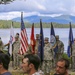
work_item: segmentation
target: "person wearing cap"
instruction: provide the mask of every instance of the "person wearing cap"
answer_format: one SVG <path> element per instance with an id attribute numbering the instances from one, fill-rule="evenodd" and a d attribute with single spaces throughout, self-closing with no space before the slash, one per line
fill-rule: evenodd
<path id="1" fill-rule="evenodd" d="M 15 41 L 12 46 L 13 54 L 13 62 L 14 66 L 13 64 L 14 70 L 19 69 L 20 64 L 19 61 L 19 55 L 20 43 L 19 36 L 17 34 L 15 37 Z"/>
<path id="2" fill-rule="evenodd" d="M 50 72 L 50 68 L 52 68 L 53 53 L 52 46 L 49 42 L 49 38 L 47 37 L 45 37 L 44 42 L 45 46 L 44 47 L 44 59 L 42 67 L 42 71 L 43 70 L 45 74 L 49 74 Z"/>
<path id="3" fill-rule="evenodd" d="M 72 70 L 75 71 L 75 37 L 74 39 L 74 43 L 72 45 Z"/>
<path id="4" fill-rule="evenodd" d="M 62 58 L 62 54 L 64 53 L 64 46 L 63 42 L 59 40 L 59 35 L 57 35 L 55 36 L 56 40 L 55 46 L 56 50 L 54 50 L 55 55 L 54 53 L 55 57 L 54 55 L 55 60 L 54 58 L 55 65 L 57 61 L 61 58 Z M 57 48 L 56 49 L 56 47 L 57 47 Z"/>
<path id="5" fill-rule="evenodd" d="M 38 50 L 39 40 L 40 36 L 41 35 L 37 34 L 36 35 L 35 44 L 36 42 L 35 49 L 35 54 L 38 54 Z"/>
<path id="6" fill-rule="evenodd" d="M 0 36 L 0 51 L 3 51 L 4 45 Z"/>
<path id="7" fill-rule="evenodd" d="M 18 38 L 18 40 L 20 40 L 19 33 L 16 33 L 16 35 Z"/>

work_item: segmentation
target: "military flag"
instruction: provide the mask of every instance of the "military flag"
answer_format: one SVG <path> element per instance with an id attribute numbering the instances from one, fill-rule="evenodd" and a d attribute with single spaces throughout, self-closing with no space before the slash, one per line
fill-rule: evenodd
<path id="1" fill-rule="evenodd" d="M 44 56 L 44 38 L 42 25 L 42 21 L 40 19 L 40 36 L 38 49 L 38 53 L 42 63 Z"/>
<path id="2" fill-rule="evenodd" d="M 14 35 L 13 23 L 14 22 L 12 22 L 10 30 L 10 36 L 9 45 L 8 54 L 11 55 L 12 55 L 12 45 L 15 40 Z"/>
<path id="3" fill-rule="evenodd" d="M 56 45 L 56 41 L 54 29 L 52 22 L 51 21 L 51 25 L 50 38 L 50 42 L 53 48 L 54 52 L 54 57 L 55 57 L 58 50 L 58 46 Z"/>
<path id="4" fill-rule="evenodd" d="M 23 18 L 23 11 L 21 14 L 21 28 L 20 39 L 21 43 L 19 53 L 23 55 L 24 54 L 27 52 L 28 46 L 28 39 L 26 30 L 24 25 Z"/>
<path id="5" fill-rule="evenodd" d="M 51 23 L 51 29 L 50 33 L 51 31 L 50 36 L 50 41 L 52 45 L 53 46 L 54 46 L 56 42 L 54 29 L 52 22 Z"/>
<path id="6" fill-rule="evenodd" d="M 71 25 L 71 21 L 70 23 L 70 27 L 69 34 L 69 41 L 67 53 L 67 54 L 69 58 L 72 54 L 72 45 L 74 41 L 73 40 L 73 34 Z"/>
<path id="7" fill-rule="evenodd" d="M 35 42 L 34 31 L 34 24 L 33 22 L 31 32 L 30 43 L 32 49 L 32 53 L 35 54 Z"/>

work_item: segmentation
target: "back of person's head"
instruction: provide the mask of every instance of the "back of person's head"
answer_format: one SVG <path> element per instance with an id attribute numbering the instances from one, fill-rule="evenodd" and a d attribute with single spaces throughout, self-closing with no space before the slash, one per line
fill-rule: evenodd
<path id="1" fill-rule="evenodd" d="M 59 62 L 65 62 L 65 68 L 68 69 L 69 68 L 69 64 L 70 64 L 69 60 L 65 58 L 62 58 L 57 61 Z"/>
<path id="2" fill-rule="evenodd" d="M 4 69 L 8 70 L 9 62 L 10 64 L 10 59 L 9 55 L 4 53 L 0 53 L 0 64 L 2 64 Z"/>
<path id="3" fill-rule="evenodd" d="M 34 66 L 35 70 L 39 70 L 38 69 L 40 65 L 40 61 L 41 63 L 39 56 L 38 55 L 28 54 L 24 56 L 24 58 L 28 58 L 28 64 L 31 64 L 31 62 Z"/>

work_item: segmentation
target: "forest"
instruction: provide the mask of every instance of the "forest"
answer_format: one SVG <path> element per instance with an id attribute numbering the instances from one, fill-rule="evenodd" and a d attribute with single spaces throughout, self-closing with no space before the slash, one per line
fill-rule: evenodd
<path id="1" fill-rule="evenodd" d="M 0 29 L 1 29 L 4 28 L 2 29 L 10 28 L 12 23 L 12 20 L 0 20 Z M 52 25 L 53 23 L 54 28 L 69 28 L 69 24 L 70 26 L 69 22 L 68 24 L 64 24 L 54 23 L 53 21 Z M 21 26 L 21 22 L 19 22 L 13 21 L 13 27 L 16 28 L 20 28 Z M 43 28 L 50 28 L 51 27 L 51 23 L 45 23 L 43 22 L 42 24 Z M 31 28 L 32 24 L 27 22 L 24 22 L 25 27 L 27 28 Z M 34 23 L 34 27 L 37 28 L 41 27 L 40 26 L 40 22 L 38 23 Z M 73 29 L 74 27 L 75 29 L 75 24 L 71 24 Z"/>

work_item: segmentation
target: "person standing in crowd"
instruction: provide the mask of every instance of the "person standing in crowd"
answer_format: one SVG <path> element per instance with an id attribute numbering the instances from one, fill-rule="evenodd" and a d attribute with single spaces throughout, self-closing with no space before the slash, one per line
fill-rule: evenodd
<path id="1" fill-rule="evenodd" d="M 10 39 L 8 43 L 4 45 L 4 47 L 8 46 L 8 47 L 7 50 L 8 48 L 8 53 L 10 56 L 9 51 L 10 43 Z M 20 33 L 16 33 L 16 37 L 17 36 L 19 41 L 20 41 L 19 34 Z M 13 41 L 15 41 L 15 38 L 13 38 Z"/>
<path id="2" fill-rule="evenodd" d="M 74 39 L 74 43 L 72 45 L 72 68 L 74 72 L 75 70 L 75 37 Z"/>
<path id="3" fill-rule="evenodd" d="M 55 54 L 54 55 L 54 63 L 56 64 L 57 61 L 61 58 L 62 58 L 62 54 L 64 53 L 64 46 L 63 42 L 59 40 L 59 35 L 56 35 L 55 38 L 56 38 L 56 42 L 54 48 L 53 49 Z"/>
<path id="4" fill-rule="evenodd" d="M 0 51 L 2 51 L 4 47 L 4 45 L 0 36 Z"/>
<path id="5" fill-rule="evenodd" d="M 43 68 L 42 66 L 44 72 L 48 74 L 50 74 L 50 70 L 52 67 L 53 54 L 52 46 L 49 42 L 49 38 L 47 37 L 45 37 L 44 42 L 45 43 L 44 50 L 44 57 L 43 66 L 42 64 Z"/>
<path id="6" fill-rule="evenodd" d="M 22 65 L 21 66 L 25 74 L 26 73 L 29 75 L 44 75 L 42 74 L 38 71 L 38 70 L 41 62 L 39 56 L 37 55 L 31 54 L 28 54 L 24 55 L 24 57 L 22 61 Z"/>
<path id="7" fill-rule="evenodd" d="M 38 50 L 39 42 L 40 35 L 38 34 L 36 34 L 36 38 L 35 43 L 36 41 L 35 50 L 35 54 L 38 54 Z"/>
<path id="8" fill-rule="evenodd" d="M 59 60 L 58 59 L 58 63 L 57 61 L 55 72 L 56 71 L 54 75 L 70 75 L 68 73 L 69 65 L 70 63 L 68 59 L 62 58 Z"/>
<path id="9" fill-rule="evenodd" d="M 19 69 L 20 63 L 19 64 L 20 59 L 19 61 L 19 55 L 20 43 L 19 36 L 17 34 L 15 37 L 15 41 L 12 46 L 13 54 L 13 65 L 14 63 L 13 67 L 14 65 L 14 70 Z"/>
<path id="10" fill-rule="evenodd" d="M 8 71 L 10 60 L 10 59 L 9 55 L 2 53 L 0 53 L 0 75 L 13 75 Z"/>
<path id="11" fill-rule="evenodd" d="M 19 35 L 20 37 L 19 33 L 16 33 L 16 35 L 18 38 L 19 41 L 20 39 Z"/>

